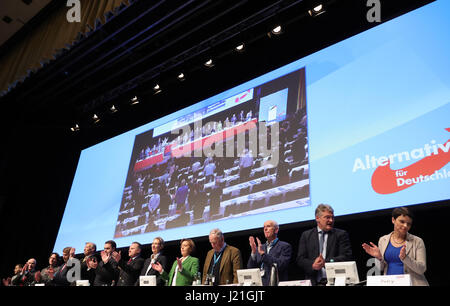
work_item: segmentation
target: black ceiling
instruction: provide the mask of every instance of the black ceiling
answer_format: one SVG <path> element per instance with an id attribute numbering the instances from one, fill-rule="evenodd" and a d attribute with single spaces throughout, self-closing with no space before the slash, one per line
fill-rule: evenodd
<path id="1" fill-rule="evenodd" d="M 78 137 L 83 148 L 194 103 L 337 42 L 378 24 L 368 22 L 366 16 L 369 9 L 365 0 L 340 0 L 318 1 L 296 0 L 241 0 L 192 0 L 148 1 L 136 0 L 129 6 L 124 5 L 109 14 L 106 24 L 99 23 L 87 34 L 80 34 L 76 43 L 58 51 L 54 59 L 29 76 L 0 98 L 0 105 L 7 110 L 5 121 L 12 123 L 19 115 L 23 124 L 36 128 L 55 129 L 70 137 Z M 381 1 L 382 23 L 431 1 L 398 0 L 394 1 Z M 327 12 L 313 19 L 307 11 L 322 2 Z M 282 35 L 271 39 L 266 34 L 275 24 L 281 24 L 284 30 Z M 246 44 L 245 52 L 237 53 L 233 49 L 240 41 Z M 202 65 L 209 57 L 215 61 L 215 67 L 207 69 Z M 138 96 L 140 104 L 131 107 L 128 102 L 133 96 Z M 75 135 L 68 129 L 77 122 L 81 130 Z M 153 95 L 153 87 L 157 82 L 163 91 L 158 95 Z M 186 76 L 186 80 L 180 83 L 175 77 L 182 70 Z M 94 125 L 91 118 L 95 112 L 102 120 Z M 108 111 L 112 103 L 119 111 L 113 114 Z"/>

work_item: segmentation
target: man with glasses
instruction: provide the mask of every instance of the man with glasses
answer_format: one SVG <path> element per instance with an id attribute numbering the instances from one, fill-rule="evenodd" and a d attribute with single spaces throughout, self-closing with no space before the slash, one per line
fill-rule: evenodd
<path id="1" fill-rule="evenodd" d="M 352 260 L 352 252 L 349 237 L 347 232 L 340 229 L 334 228 L 334 210 L 330 205 L 324 204 L 319 204 L 315 212 L 315 217 L 317 226 L 302 233 L 299 243 L 297 260 L 297 264 L 305 274 L 305 278 L 310 279 L 313 285 L 326 285 L 327 282 L 325 270 L 325 262 L 339 262 Z"/>

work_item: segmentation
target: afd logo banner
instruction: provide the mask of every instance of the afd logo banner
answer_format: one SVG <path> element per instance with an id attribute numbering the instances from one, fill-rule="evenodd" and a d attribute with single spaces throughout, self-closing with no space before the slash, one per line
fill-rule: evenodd
<path id="1" fill-rule="evenodd" d="M 354 163 L 353 172 L 375 169 L 372 175 L 371 182 L 373 190 L 380 194 L 388 194 L 395 193 L 413 186 L 419 183 L 425 183 L 445 179 L 450 179 L 450 171 L 444 168 L 450 161 L 450 138 L 444 143 L 436 143 L 436 140 L 432 140 L 421 147 L 410 150 L 378 157 L 367 155 L 363 158 L 357 158 Z M 410 161 L 414 162 L 404 168 L 395 168 L 397 164 L 401 164 Z M 450 127 L 444 130 L 450 132 Z"/>

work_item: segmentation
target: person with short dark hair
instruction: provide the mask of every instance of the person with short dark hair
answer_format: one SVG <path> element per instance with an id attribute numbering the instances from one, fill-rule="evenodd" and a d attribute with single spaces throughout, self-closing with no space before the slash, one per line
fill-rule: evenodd
<path id="1" fill-rule="evenodd" d="M 14 275 L 11 277 L 5 278 L 7 279 L 2 279 L 2 282 L 4 286 L 13 286 L 12 281 L 18 277 L 20 276 L 20 272 L 22 271 L 23 265 L 24 264 L 16 264 L 14 268 Z"/>
<path id="2" fill-rule="evenodd" d="M 319 204 L 315 211 L 315 217 L 317 226 L 302 233 L 299 243 L 297 259 L 297 264 L 305 274 L 305 278 L 310 279 L 313 285 L 325 285 L 327 282 L 325 268 L 325 263 L 330 261 L 339 262 L 348 261 L 352 260 L 352 251 L 349 237 L 347 232 L 340 229 L 334 228 L 334 210 L 330 205 L 324 204 Z"/>
<path id="3" fill-rule="evenodd" d="M 73 257 L 74 255 L 75 249 L 71 247 L 65 247 L 62 252 L 63 264 L 56 268 L 56 269 L 51 282 L 51 285 L 58 286 L 70 286 L 71 284 L 67 278 L 67 274 L 70 268 L 71 268 L 68 264 L 69 259 Z"/>
<path id="4" fill-rule="evenodd" d="M 363 243 L 362 246 L 366 253 L 376 258 L 378 267 L 386 275 L 410 274 L 412 286 L 429 286 L 424 274 L 426 270 L 426 250 L 423 240 L 419 237 L 409 233 L 413 220 L 413 214 L 408 208 L 403 207 L 393 209 L 392 216 L 392 221 L 394 228 L 392 233 L 383 236 L 379 239 L 378 246 L 371 242 L 370 245 Z"/>
<path id="5" fill-rule="evenodd" d="M 60 258 L 59 254 L 54 252 L 53 254 L 52 252 L 49 258 L 49 266 L 41 270 L 41 274 L 40 272 L 41 278 L 41 283 L 43 283 L 47 286 L 48 286 L 52 285 L 52 281 L 57 268 L 58 267 Z"/>
<path id="6" fill-rule="evenodd" d="M 101 251 L 101 261 L 99 261 L 98 265 L 95 272 L 94 286 L 114 286 L 118 276 L 117 270 L 118 272 L 118 264 L 112 256 L 113 252 L 116 252 L 116 244 L 114 240 L 109 240 L 105 242 L 103 251 Z"/>
<path id="7" fill-rule="evenodd" d="M 117 286 L 134 286 L 137 280 L 142 269 L 144 263 L 144 259 L 140 256 L 142 247 L 139 242 L 133 242 L 130 246 L 128 252 L 129 260 L 126 262 L 122 259 L 121 252 L 113 252 L 114 260 L 118 263 L 119 277 L 117 282 Z"/>

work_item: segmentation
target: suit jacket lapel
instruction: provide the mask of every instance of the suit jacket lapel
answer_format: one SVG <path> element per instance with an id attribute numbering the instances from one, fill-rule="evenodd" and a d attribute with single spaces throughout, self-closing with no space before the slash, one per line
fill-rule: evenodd
<path id="1" fill-rule="evenodd" d="M 214 250 L 213 249 L 207 253 L 207 256 L 205 260 L 205 270 L 207 274 L 209 271 L 212 258 L 213 254 L 214 254 Z"/>
<path id="2" fill-rule="evenodd" d="M 228 247 L 225 247 L 224 252 L 223 250 L 222 257 L 220 263 L 219 273 L 222 273 L 222 271 L 226 261 L 225 258 L 228 258 L 230 255 L 230 251 Z"/>
<path id="3" fill-rule="evenodd" d="M 313 254 L 314 258 L 315 258 L 319 256 L 319 247 L 318 232 L 317 227 L 315 227 L 312 232 L 312 236 L 311 239 Z"/>
<path id="4" fill-rule="evenodd" d="M 327 236 L 327 246 L 326 251 L 327 249 L 326 256 L 328 258 L 330 258 L 331 254 L 331 250 L 335 248 L 334 247 L 336 243 L 336 237 L 334 229 L 328 232 Z"/>
<path id="5" fill-rule="evenodd" d="M 407 233 L 406 240 L 406 255 L 408 255 L 413 246 L 413 239 L 411 235 L 412 234 Z"/>

